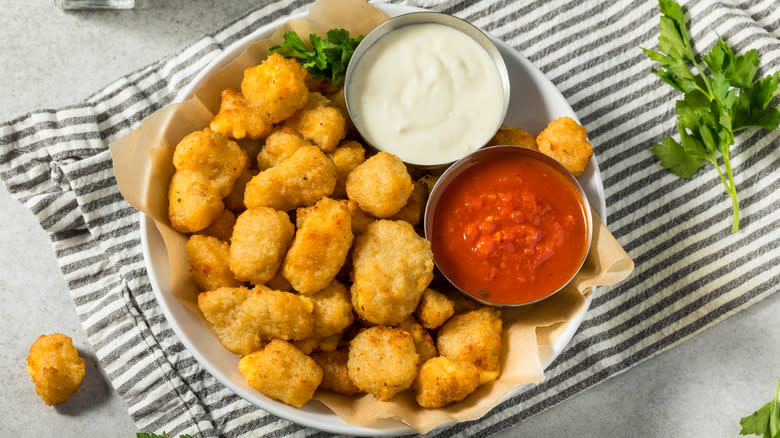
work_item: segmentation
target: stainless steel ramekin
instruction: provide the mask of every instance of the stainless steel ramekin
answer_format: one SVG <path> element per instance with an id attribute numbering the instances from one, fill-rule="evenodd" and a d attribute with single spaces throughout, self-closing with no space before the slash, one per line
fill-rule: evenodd
<path id="1" fill-rule="evenodd" d="M 494 63 L 499 74 L 503 91 L 503 98 L 501 116 L 496 122 L 495 127 L 487 138 L 495 134 L 501 126 L 507 113 L 510 97 L 510 82 L 506 66 L 500 52 L 488 36 L 479 29 L 466 21 L 447 14 L 435 12 L 414 12 L 390 18 L 371 31 L 361 42 L 353 54 L 347 69 L 344 85 L 345 99 L 349 115 L 356 128 L 368 145 L 377 150 L 381 150 L 371 143 L 365 134 L 366 130 L 359 114 L 355 110 L 354 99 L 357 98 L 350 87 L 352 77 L 364 54 L 368 52 L 376 42 L 389 33 L 405 26 L 432 23 L 444 25 L 460 31 L 470 37 L 484 49 Z M 405 162 L 413 166 L 426 169 L 439 168 L 452 164 L 453 161 L 425 165 L 409 162 Z M 475 145 L 474 149 L 478 148 L 484 145 Z"/>
<path id="2" fill-rule="evenodd" d="M 543 297 L 534 301 L 518 303 L 495 303 L 470 294 L 459 287 L 439 266 L 436 260 L 436 254 L 434 250 L 434 262 L 442 274 L 454 287 L 467 296 L 489 305 L 496 306 L 520 306 L 534 303 L 546 299 L 564 288 L 576 275 L 582 267 L 587 257 L 592 241 L 593 228 L 592 215 L 587 196 L 575 177 L 562 165 L 554 159 L 536 150 L 519 146 L 500 145 L 481 149 L 458 161 L 447 169 L 436 182 L 427 201 L 424 217 L 424 229 L 425 235 L 428 240 L 432 239 L 435 211 L 439 201 L 451 182 L 466 170 L 483 161 L 493 159 L 504 154 L 514 154 L 526 156 L 543 162 L 565 177 L 576 189 L 582 201 L 587 229 L 587 237 L 586 250 L 577 269 L 573 271 L 568 280 L 556 290 L 551 291 Z"/>

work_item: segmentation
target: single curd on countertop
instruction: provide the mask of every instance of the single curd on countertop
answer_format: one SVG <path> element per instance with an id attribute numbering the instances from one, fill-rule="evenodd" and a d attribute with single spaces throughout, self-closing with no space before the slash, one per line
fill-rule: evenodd
<path id="1" fill-rule="evenodd" d="M 442 24 L 426 23 L 408 25 L 394 30 L 376 41 L 357 62 L 349 87 L 351 114 L 365 139 L 377 149 L 395 154 L 408 163 L 420 165 L 435 165 L 453 162 L 484 146 L 500 127 L 506 108 L 506 99 L 500 74 L 495 62 L 481 45 L 465 33 Z"/>

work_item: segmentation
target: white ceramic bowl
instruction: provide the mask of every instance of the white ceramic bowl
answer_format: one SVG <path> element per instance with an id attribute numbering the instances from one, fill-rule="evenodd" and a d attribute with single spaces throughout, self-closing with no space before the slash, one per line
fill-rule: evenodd
<path id="1" fill-rule="evenodd" d="M 354 426 L 344 422 L 319 402 L 310 402 L 301 408 L 295 408 L 268 398 L 247 385 L 237 366 L 239 357 L 225 349 L 212 335 L 200 319 L 177 300 L 170 291 L 170 270 L 164 245 L 152 219 L 141 214 L 141 234 L 146 266 L 155 295 L 168 322 L 192 355 L 218 380 L 244 399 L 273 414 L 296 423 L 334 433 L 367 436 L 393 436 L 414 433 L 410 428 L 395 420 L 382 420 L 369 427 Z M 505 122 L 532 132 L 540 132 L 553 119 L 564 116 L 578 120 L 572 109 L 557 89 L 536 67 L 506 44 L 492 38 L 504 58 L 509 74 L 512 92 Z M 204 84 L 207 78 L 235 58 L 252 42 L 269 37 L 282 22 L 295 18 L 302 18 L 303 14 L 283 18 L 277 22 L 261 27 L 226 49 L 223 55 L 208 65 L 192 83 L 179 94 L 177 101 L 185 100 Z M 578 178 L 593 208 L 602 218 L 607 218 L 601 177 L 594 157 L 583 175 Z M 569 342 L 584 317 L 584 311 L 572 320 L 563 334 L 553 347 L 551 356 L 545 361 L 545 367 L 555 359 Z M 407 6 L 376 4 L 378 8 L 390 16 L 424 10 Z M 507 399 L 524 388 L 520 387 L 508 394 Z M 590 303 L 589 298 L 586 303 L 586 310 Z"/>

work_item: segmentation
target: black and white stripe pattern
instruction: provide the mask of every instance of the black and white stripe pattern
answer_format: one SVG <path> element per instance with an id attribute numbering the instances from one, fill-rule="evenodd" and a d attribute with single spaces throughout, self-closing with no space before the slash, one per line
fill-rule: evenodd
<path id="1" fill-rule="evenodd" d="M 465 18 L 515 47 L 544 71 L 564 94 L 588 130 L 602 171 L 607 199 L 609 228 L 637 263 L 633 276 L 615 287 L 599 289 L 589 313 L 570 345 L 546 372 L 547 381 L 526 390 L 495 408 L 483 419 L 430 433 L 434 436 L 486 436 L 541 411 L 692 336 L 707 327 L 777 291 L 780 261 L 777 235 L 780 213 L 780 132 L 743 132 L 731 156 L 741 200 L 742 232 L 730 235 L 730 203 L 714 170 L 700 171 L 687 183 L 660 168 L 648 148 L 673 131 L 676 93 L 649 72 L 651 63 L 638 48 L 656 46 L 658 12 L 655 0 L 568 0 L 515 2 L 510 0 L 421 0 L 406 3 L 441 10 Z M 130 131 L 152 112 L 170 102 L 178 91 L 226 46 L 258 27 L 306 7 L 310 0 L 285 0 L 268 4 L 176 54 L 122 78 L 79 104 L 57 110 L 41 110 L 0 125 L 0 175 L 10 192 L 33 211 L 52 238 L 59 264 L 83 325 L 106 373 L 127 404 L 139 429 L 197 436 L 307 436 L 324 434 L 276 418 L 237 397 L 204 371 L 176 338 L 155 302 L 142 260 L 137 212 L 121 198 L 114 180 L 107 144 Z M 704 51 L 714 43 L 717 32 L 740 52 L 755 47 L 762 55 L 762 74 L 780 70 L 780 11 L 775 0 L 728 1 L 692 0 L 682 4 L 693 20 L 690 29 L 697 50 Z"/>

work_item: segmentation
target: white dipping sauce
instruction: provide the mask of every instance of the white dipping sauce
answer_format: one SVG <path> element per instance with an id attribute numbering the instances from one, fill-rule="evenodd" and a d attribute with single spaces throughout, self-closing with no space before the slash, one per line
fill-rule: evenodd
<path id="1" fill-rule="evenodd" d="M 476 41 L 463 32 L 441 24 L 426 23 L 409 25 L 394 30 L 379 39 L 357 62 L 349 84 L 350 110 L 364 137 L 377 149 L 395 154 L 408 163 L 423 165 L 436 165 L 455 161 L 485 145 L 500 126 L 506 106 L 501 77 L 492 58 Z"/>

